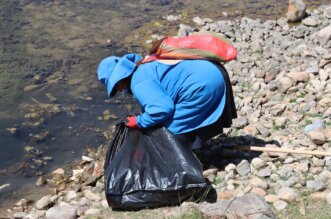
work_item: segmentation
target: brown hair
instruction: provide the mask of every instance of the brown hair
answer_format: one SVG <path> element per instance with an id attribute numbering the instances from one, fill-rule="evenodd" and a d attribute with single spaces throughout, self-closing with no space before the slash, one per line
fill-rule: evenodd
<path id="1" fill-rule="evenodd" d="M 157 40 L 153 41 L 151 48 L 149 50 L 149 55 L 154 54 L 156 54 L 157 53 L 160 46 L 165 38 L 164 38 Z M 143 63 L 144 59 L 139 60 L 141 61 L 136 62 L 136 68 L 137 68 Z"/>

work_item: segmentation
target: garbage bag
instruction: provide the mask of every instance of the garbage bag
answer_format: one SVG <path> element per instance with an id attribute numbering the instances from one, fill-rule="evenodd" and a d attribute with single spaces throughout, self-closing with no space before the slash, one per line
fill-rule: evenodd
<path id="1" fill-rule="evenodd" d="M 205 180 L 202 174 L 202 166 L 200 162 L 190 149 L 179 143 L 176 139 L 166 128 L 162 127 L 142 130 L 138 129 L 127 129 L 123 123 L 117 125 L 117 128 L 107 153 L 104 169 L 105 169 L 105 194 L 109 206 L 116 209 L 129 210 L 138 210 L 144 208 L 152 208 L 166 206 L 177 205 L 187 200 L 196 201 L 203 197 L 208 191 L 209 185 Z"/>

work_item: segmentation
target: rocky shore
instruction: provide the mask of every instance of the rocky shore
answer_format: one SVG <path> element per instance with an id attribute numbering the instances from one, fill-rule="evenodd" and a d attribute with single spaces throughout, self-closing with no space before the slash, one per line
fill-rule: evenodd
<path id="1" fill-rule="evenodd" d="M 244 17 L 237 21 L 224 20 L 216 21 L 206 18 L 194 18 L 195 27 L 181 24 L 177 35 L 183 36 L 199 30 L 206 30 L 224 34 L 233 42 L 239 52 L 237 60 L 224 64 L 230 75 L 239 117 L 235 121 L 232 128 L 225 130 L 224 134 L 208 142 L 207 148 L 196 152 L 206 168 L 204 174 L 213 184 L 217 192 L 217 202 L 212 204 L 206 203 L 184 203 L 180 206 L 135 212 L 113 212 L 108 206 L 104 196 L 103 167 L 106 145 L 101 145 L 98 149 L 89 151 L 71 172 L 67 172 L 60 168 L 37 180 L 38 187 L 48 183 L 52 189 L 49 194 L 35 202 L 25 199 L 19 201 L 0 218 L 22 218 L 26 219 L 53 218 L 179 218 L 186 214 L 193 213 L 201 218 L 282 218 L 295 206 L 299 213 L 295 218 L 309 216 L 312 209 L 319 210 L 321 218 L 331 217 L 331 213 L 322 209 L 331 209 L 331 157 L 293 154 L 287 153 L 258 153 L 229 149 L 234 145 L 252 145 L 273 148 L 331 152 L 331 4 L 308 12 L 301 22 L 294 24 L 288 23 L 288 19 L 284 17 L 263 22 Z M 104 136 L 111 136 L 114 130 L 107 130 Z M 313 202 L 320 203 L 313 207 Z M 172 23 L 175 16 L 171 16 Z"/>

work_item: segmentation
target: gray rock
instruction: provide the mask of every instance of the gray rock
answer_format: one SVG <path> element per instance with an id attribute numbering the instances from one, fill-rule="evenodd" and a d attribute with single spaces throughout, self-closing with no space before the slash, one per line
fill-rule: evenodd
<path id="1" fill-rule="evenodd" d="M 237 165 L 236 170 L 239 175 L 244 176 L 248 175 L 251 171 L 251 167 L 249 162 L 247 160 L 243 160 Z"/>
<path id="2" fill-rule="evenodd" d="M 271 133 L 270 132 L 267 128 L 261 125 L 257 125 L 256 127 L 259 132 L 263 137 L 267 137 L 270 136 Z"/>
<path id="3" fill-rule="evenodd" d="M 331 17 L 331 6 L 329 6 L 325 8 L 323 14 L 324 12 L 324 15 L 325 17 L 330 19 Z"/>
<path id="4" fill-rule="evenodd" d="M 19 219 L 23 218 L 28 215 L 26 212 L 17 212 L 13 214 L 13 216 L 15 219 Z"/>
<path id="5" fill-rule="evenodd" d="M 319 119 L 318 119 L 316 120 L 315 120 L 310 124 L 306 126 L 305 125 L 304 132 L 306 133 L 310 133 L 308 132 L 313 131 L 319 129 L 324 129 L 325 127 L 324 121 Z"/>
<path id="6" fill-rule="evenodd" d="M 316 19 L 311 17 L 309 17 L 304 19 L 303 18 L 302 23 L 307 26 L 316 27 L 318 24 Z"/>
<path id="7" fill-rule="evenodd" d="M 329 192 L 326 196 L 327 203 L 330 205 L 331 205 L 331 192 Z"/>
<path id="8" fill-rule="evenodd" d="M 308 180 L 306 183 L 307 188 L 311 189 L 315 191 L 321 191 L 325 190 L 326 186 L 325 187 L 325 183 L 320 180 Z"/>
<path id="9" fill-rule="evenodd" d="M 256 170 L 261 168 L 261 167 L 265 166 L 265 161 L 263 159 L 259 158 L 253 158 L 251 162 L 252 165 Z"/>
<path id="10" fill-rule="evenodd" d="M 271 176 L 272 172 L 272 170 L 270 166 L 266 167 L 258 171 L 256 175 L 260 177 L 267 177 Z"/>
<path id="11" fill-rule="evenodd" d="M 251 193 L 252 194 L 247 194 L 240 197 L 235 197 L 228 200 L 223 201 L 219 201 L 213 204 L 204 203 L 199 206 L 199 211 L 203 214 L 203 218 L 234 218 L 257 219 L 272 219 L 276 218 L 271 208 L 262 197 Z"/>
<path id="12" fill-rule="evenodd" d="M 273 204 L 274 208 L 278 211 L 283 211 L 288 205 L 285 201 L 279 200 L 277 202 L 276 200 Z"/>
<path id="13" fill-rule="evenodd" d="M 328 25 L 330 26 L 324 28 L 317 32 L 315 36 L 316 36 L 316 38 L 317 42 L 323 45 L 327 44 L 327 43 L 331 38 L 331 25 Z"/>
<path id="14" fill-rule="evenodd" d="M 280 78 L 278 82 L 278 90 L 279 88 L 280 92 L 285 93 L 287 92 L 289 88 L 291 88 L 293 84 L 291 83 L 293 83 L 291 79 L 287 77 L 282 77 L 284 78 Z"/>
<path id="15" fill-rule="evenodd" d="M 51 199 L 50 201 L 51 195 L 48 195 L 41 198 L 41 199 L 36 202 L 36 208 L 40 210 L 45 209 L 51 204 Z"/>
<path id="16" fill-rule="evenodd" d="M 73 206 L 57 206 L 50 208 L 46 213 L 46 218 L 49 219 L 76 219 L 77 217 L 77 208 Z"/>
<path id="17" fill-rule="evenodd" d="M 316 64 L 316 66 L 312 66 L 307 68 L 305 71 L 309 73 L 316 74 L 320 73 L 319 72 L 319 68 Z"/>
<path id="18" fill-rule="evenodd" d="M 233 127 L 236 128 L 241 128 L 245 127 L 248 123 L 248 119 L 245 117 L 240 117 L 234 120 L 233 121 Z"/>

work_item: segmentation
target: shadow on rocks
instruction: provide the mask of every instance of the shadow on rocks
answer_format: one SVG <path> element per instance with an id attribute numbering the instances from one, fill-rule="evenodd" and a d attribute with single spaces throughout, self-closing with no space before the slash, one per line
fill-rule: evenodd
<path id="1" fill-rule="evenodd" d="M 249 151 L 245 151 L 233 149 L 233 146 L 255 146 L 264 147 L 268 144 L 274 144 L 278 146 L 280 144 L 276 141 L 266 141 L 249 135 L 243 136 L 230 137 L 223 134 L 214 138 L 209 141 L 201 148 L 193 151 L 194 152 L 203 165 L 203 169 L 217 168 L 220 170 L 222 170 L 230 163 L 237 165 L 244 159 L 250 162 L 254 158 L 259 156 L 262 152 Z"/>

